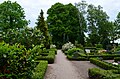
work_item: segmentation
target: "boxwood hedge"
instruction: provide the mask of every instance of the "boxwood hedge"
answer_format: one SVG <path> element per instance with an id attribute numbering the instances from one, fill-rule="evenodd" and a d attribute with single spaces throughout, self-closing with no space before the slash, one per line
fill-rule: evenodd
<path id="1" fill-rule="evenodd" d="M 113 70 L 104 70 L 97 68 L 92 68 L 88 70 L 89 79 L 119 79 L 120 78 L 120 74 L 116 74 L 111 71 Z"/>
<path id="2" fill-rule="evenodd" d="M 50 64 L 54 63 L 55 55 L 55 51 L 49 51 L 48 55 L 46 56 L 37 56 L 37 60 L 47 60 L 49 64 Z"/>
<path id="3" fill-rule="evenodd" d="M 116 66 L 110 63 L 105 62 L 95 58 L 90 58 L 90 63 L 92 63 L 102 68 L 107 70 L 114 69 L 118 69 L 118 66 Z"/>
<path id="4" fill-rule="evenodd" d="M 33 74 L 32 79 L 44 79 L 44 76 L 48 66 L 48 61 L 39 61 L 39 63 L 33 72 Z"/>

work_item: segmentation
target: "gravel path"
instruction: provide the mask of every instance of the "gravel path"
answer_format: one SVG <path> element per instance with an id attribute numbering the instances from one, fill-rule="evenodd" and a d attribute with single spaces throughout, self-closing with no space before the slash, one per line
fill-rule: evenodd
<path id="1" fill-rule="evenodd" d="M 48 67 L 47 71 L 45 75 L 44 79 L 88 79 L 88 69 L 91 68 L 96 67 L 96 66 L 90 63 L 88 62 L 90 61 L 68 61 L 70 60 L 66 59 L 66 56 L 61 52 L 63 51 L 59 50 L 58 49 L 56 57 L 55 62 L 54 64 L 49 64 Z"/>
<path id="2" fill-rule="evenodd" d="M 88 69 L 91 68 L 100 68 L 98 67 L 93 64 L 92 64 L 88 61 L 72 61 L 72 62 L 75 67 L 77 73 L 79 73 L 79 76 L 83 78 L 84 79 L 89 79 L 88 73 Z M 81 79 L 80 77 L 79 79 Z"/>

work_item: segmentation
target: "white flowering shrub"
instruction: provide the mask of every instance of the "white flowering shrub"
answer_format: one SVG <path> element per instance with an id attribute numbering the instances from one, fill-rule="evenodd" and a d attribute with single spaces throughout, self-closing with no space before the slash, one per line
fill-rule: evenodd
<path id="1" fill-rule="evenodd" d="M 56 45 L 52 44 L 51 43 L 50 48 L 56 48 Z"/>
<path id="2" fill-rule="evenodd" d="M 75 45 L 70 42 L 69 42 L 67 43 L 62 46 L 62 50 L 65 51 L 69 50 L 67 49 L 75 48 L 77 46 L 73 46 Z"/>

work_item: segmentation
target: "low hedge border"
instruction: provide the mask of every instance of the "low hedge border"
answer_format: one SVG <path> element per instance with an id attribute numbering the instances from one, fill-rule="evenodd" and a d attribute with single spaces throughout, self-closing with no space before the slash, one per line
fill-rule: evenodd
<path id="1" fill-rule="evenodd" d="M 51 51 L 55 51 L 55 54 L 57 54 L 57 49 L 56 48 L 52 48 L 48 50 Z"/>
<path id="2" fill-rule="evenodd" d="M 107 60 L 114 59 L 114 57 L 120 57 L 120 54 L 104 54 L 102 55 L 85 55 L 87 56 L 84 55 L 83 57 L 87 57 L 88 59 L 93 58 L 102 57 L 102 59 Z"/>
<path id="3" fill-rule="evenodd" d="M 67 55 L 67 59 L 71 60 L 82 61 L 87 61 L 88 59 L 84 57 L 79 57 L 75 58 L 71 56 Z"/>
<path id="4" fill-rule="evenodd" d="M 115 59 L 113 58 L 118 57 L 120 57 L 120 54 L 109 54 L 97 55 L 87 55 L 83 53 L 80 54 L 80 57 L 76 58 L 77 61 L 78 60 L 80 59 L 78 58 L 84 58 L 82 59 L 86 58 L 84 59 L 89 60 L 91 58 L 101 58 L 105 60 Z M 68 56 L 67 54 L 67 58 L 71 60 L 74 60 L 76 59 L 72 57 L 73 56 Z M 66 50 L 66 52 L 67 52 L 67 51 Z"/>
<path id="5" fill-rule="evenodd" d="M 48 56 L 48 53 L 41 53 L 40 55 L 44 56 Z"/>
<path id="6" fill-rule="evenodd" d="M 118 66 L 114 66 L 113 64 L 105 62 L 95 58 L 90 58 L 90 63 L 92 63 L 102 68 L 107 70 L 114 69 L 118 69 Z"/>
<path id="7" fill-rule="evenodd" d="M 55 51 L 49 51 L 48 56 L 37 56 L 37 60 L 47 60 L 49 64 L 50 64 L 54 63 L 55 55 Z"/>
<path id="8" fill-rule="evenodd" d="M 32 79 L 44 79 L 44 76 L 48 66 L 48 61 L 39 61 L 39 64 L 38 64 L 33 72 L 33 74 Z"/>
<path id="9" fill-rule="evenodd" d="M 88 70 L 89 79 L 119 79 L 120 77 L 120 75 L 119 74 L 115 74 L 110 70 L 104 70 L 97 68 L 92 68 Z"/>
<path id="10" fill-rule="evenodd" d="M 114 60 L 114 62 L 116 62 L 120 61 L 120 57 L 115 57 Z"/>

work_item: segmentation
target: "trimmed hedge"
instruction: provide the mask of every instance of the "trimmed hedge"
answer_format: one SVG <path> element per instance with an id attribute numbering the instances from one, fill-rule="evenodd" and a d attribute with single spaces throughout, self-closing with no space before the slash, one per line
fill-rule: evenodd
<path id="1" fill-rule="evenodd" d="M 46 57 L 48 61 L 48 63 L 54 63 L 55 55 L 55 51 L 49 51 L 49 53 L 47 57 Z"/>
<path id="2" fill-rule="evenodd" d="M 50 64 L 54 63 L 55 55 L 55 51 L 49 51 L 48 56 L 37 56 L 37 60 L 47 60 L 49 64 Z"/>
<path id="3" fill-rule="evenodd" d="M 88 72 L 89 78 L 90 79 L 119 79 L 120 77 L 120 75 L 119 74 L 115 74 L 110 70 L 104 70 L 97 68 L 91 68 L 91 70 L 90 68 Z"/>
<path id="4" fill-rule="evenodd" d="M 35 69 L 33 73 L 32 79 L 44 79 L 44 76 L 48 66 L 48 61 L 39 61 L 39 63 Z"/>
<path id="5" fill-rule="evenodd" d="M 120 54 L 109 54 L 97 55 L 91 55 L 81 54 L 82 57 L 88 58 L 88 60 L 91 58 L 96 58 L 101 57 L 105 60 L 114 59 L 114 57 L 120 57 Z"/>
<path id="6" fill-rule="evenodd" d="M 115 57 L 114 60 L 116 62 L 120 61 L 120 57 Z"/>
<path id="7" fill-rule="evenodd" d="M 44 56 L 48 56 L 48 53 L 41 53 L 40 55 Z"/>
<path id="8" fill-rule="evenodd" d="M 67 57 L 69 60 L 73 60 L 82 61 L 87 61 L 87 58 L 83 57 L 79 57 L 75 58 L 71 56 L 67 55 Z"/>
<path id="9" fill-rule="evenodd" d="M 72 56 L 76 51 L 79 55 L 80 53 L 84 53 L 84 51 L 82 49 L 78 48 L 72 48 L 70 49 L 66 52 L 64 53 L 68 53 L 66 54 Z"/>
<path id="10" fill-rule="evenodd" d="M 57 54 L 57 49 L 56 48 L 52 48 L 48 50 L 51 51 L 55 51 L 55 54 Z"/>
<path id="11" fill-rule="evenodd" d="M 105 62 L 95 58 L 90 58 L 90 63 L 92 63 L 102 68 L 107 70 L 114 69 L 118 69 L 118 66 L 114 66 L 113 64 Z"/>
<path id="12" fill-rule="evenodd" d="M 120 57 L 120 54 L 109 54 L 97 55 L 87 55 L 84 53 L 80 53 L 80 56 L 78 57 L 82 58 L 86 58 L 84 59 L 89 60 L 91 58 L 101 58 L 105 60 L 115 59 L 113 58 L 118 57 Z M 67 54 L 68 57 L 67 58 L 72 60 L 73 59 L 74 61 L 74 58 L 70 57 L 70 59 L 68 55 Z M 68 52 L 67 50 L 66 52 Z M 79 58 L 78 59 L 79 61 Z"/>

